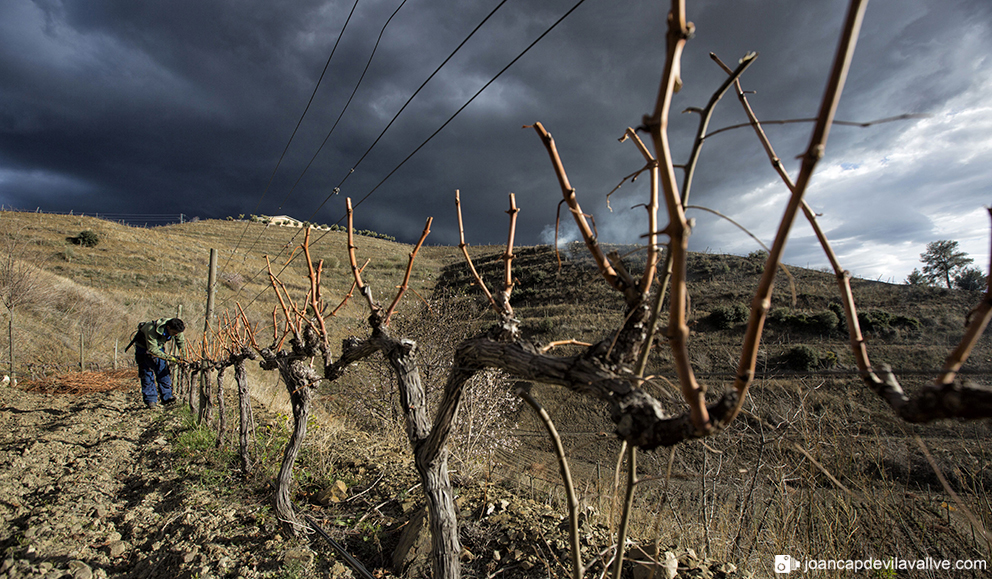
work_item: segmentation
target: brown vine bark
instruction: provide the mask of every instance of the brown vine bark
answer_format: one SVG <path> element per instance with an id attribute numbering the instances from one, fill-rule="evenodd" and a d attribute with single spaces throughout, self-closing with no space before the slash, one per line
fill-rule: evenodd
<path id="1" fill-rule="evenodd" d="M 244 360 L 235 363 L 235 380 L 237 384 L 239 399 L 239 455 L 241 462 L 242 473 L 246 475 L 250 473 L 253 466 L 253 462 L 250 452 L 249 442 L 254 436 L 254 420 L 250 402 L 250 397 Z"/>
<path id="2" fill-rule="evenodd" d="M 356 288 L 365 298 L 371 310 L 369 321 L 373 334 L 365 340 L 352 337 L 343 342 L 341 355 L 338 360 L 325 366 L 324 375 L 326 379 L 333 380 L 341 376 L 348 366 L 377 352 L 382 352 L 395 374 L 408 437 L 413 451 L 415 465 L 425 493 L 432 544 L 432 562 L 434 577 L 440 579 L 458 579 L 460 575 L 459 555 L 461 551 L 453 494 L 447 468 L 447 449 L 443 444 L 436 447 L 427 444 L 431 440 L 432 430 L 427 407 L 427 400 L 416 359 L 416 343 L 411 340 L 392 337 L 388 330 L 388 318 L 406 288 L 401 286 L 387 313 L 373 300 L 371 289 L 362 281 L 355 254 L 351 200 L 347 198 L 348 234 L 348 253 Z M 428 220 L 420 240 L 411 253 L 404 286 L 407 282 L 414 258 L 429 232 L 432 219 Z"/>
<path id="3" fill-rule="evenodd" d="M 382 324 L 379 312 L 375 311 L 369 320 L 374 332 L 368 339 L 349 338 L 343 342 L 342 353 L 338 360 L 325 368 L 325 378 L 333 380 L 341 376 L 348 366 L 377 352 L 382 352 L 395 374 L 408 436 L 426 498 L 432 543 L 432 559 L 434 576 L 440 579 L 456 579 L 460 576 L 459 555 L 461 548 L 458 536 L 457 520 L 451 485 L 448 475 L 446 446 L 434 447 L 428 444 L 432 430 L 427 405 L 427 400 L 416 360 L 416 343 L 412 340 L 393 338 Z"/>
<path id="4" fill-rule="evenodd" d="M 261 368 L 267 370 L 278 369 L 289 394 L 293 413 L 294 425 L 290 439 L 285 450 L 277 480 L 275 506 L 278 517 L 287 527 L 290 532 L 297 534 L 305 525 L 297 517 L 293 508 L 290 492 L 292 481 L 292 470 L 306 434 L 314 386 L 322 379 L 307 362 L 319 352 L 319 337 L 308 325 L 303 332 L 301 338 L 293 337 L 290 341 L 291 351 L 274 351 L 266 347 L 260 351 L 262 359 Z"/>
<path id="5" fill-rule="evenodd" d="M 238 391 L 239 409 L 239 453 L 242 473 L 246 475 L 251 472 L 253 465 L 249 447 L 254 435 L 254 420 L 252 411 L 247 373 L 245 363 L 247 359 L 255 360 L 259 357 L 254 351 L 246 347 L 242 346 L 240 350 L 231 356 L 229 360 L 234 367 L 234 376 Z"/>
<path id="6" fill-rule="evenodd" d="M 218 365 L 216 378 L 217 390 L 218 421 L 216 446 L 219 448 L 223 446 L 224 442 L 224 437 L 226 433 L 226 411 L 223 384 L 226 365 Z"/>

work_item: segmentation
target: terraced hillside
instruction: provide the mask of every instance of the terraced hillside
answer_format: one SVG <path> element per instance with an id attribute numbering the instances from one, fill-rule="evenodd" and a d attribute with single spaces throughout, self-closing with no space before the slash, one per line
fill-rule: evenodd
<path id="1" fill-rule="evenodd" d="M 647 542 L 658 541 L 685 561 L 689 551 L 767 577 L 773 554 L 789 553 L 798 558 L 932 557 L 938 559 L 992 559 L 980 528 L 992 525 L 989 421 L 912 426 L 899 421 L 860 383 L 848 348 L 832 274 L 792 267 L 780 274 L 760 354 L 760 372 L 744 412 L 730 429 L 709 439 L 638 456 L 639 489 L 635 503 L 635 536 Z M 261 327 L 270 326 L 274 301 L 265 272 L 265 255 L 294 293 L 307 291 L 300 263 L 288 262 L 301 230 L 212 220 L 143 230 L 84 217 L 0 213 L 0 231 L 12 257 L 28 266 L 35 286 L 14 310 L 15 361 L 23 378 L 78 368 L 81 342 L 85 367 L 113 365 L 115 344 L 125 344 L 138 321 L 182 310 L 194 337 L 203 324 L 208 249 L 217 248 L 221 267 L 217 301 L 222 312 L 241 304 Z M 344 505 L 324 504 L 318 497 L 344 479 L 351 490 L 385 485 L 395 472 L 364 460 L 359 468 L 344 439 L 404 451 L 404 431 L 395 386 L 383 365 L 356 365 L 343 379 L 319 388 L 320 421 L 337 434 L 303 452 L 297 500 L 318 516 L 341 522 L 339 534 L 384 568 L 411 514 L 406 511 L 352 516 Z M 499 492 L 561 511 L 564 496 L 550 445 L 536 419 L 511 396 L 513 377 L 484 374 L 469 388 L 452 452 L 459 491 L 483 501 Z M 891 363 L 906 389 L 914 389 L 932 377 L 962 333 L 965 318 L 980 294 L 855 280 L 853 286 L 873 363 Z M 607 287 L 579 247 L 564 248 L 559 259 L 548 246 L 516 249 L 513 303 L 527 337 L 538 342 L 603 340 L 622 319 L 622 302 Z M 409 293 L 392 328 L 418 341 L 422 371 L 432 401 L 442 385 L 457 341 L 483 329 L 495 319 L 472 282 L 457 248 L 429 246 L 420 251 Z M 713 396 L 731 386 L 747 309 L 762 262 L 756 257 L 692 254 L 689 259 L 692 363 Z M 588 520 L 607 534 L 617 526 L 619 448 L 604 406 L 554 387 L 536 385 L 534 391 L 560 428 Z M 380 297 L 390 296 L 405 270 L 409 245 L 359 237 L 359 262 L 371 258 L 365 276 Z M 325 260 L 325 296 L 347 294 L 351 281 L 343 232 L 319 232 L 311 245 L 314 256 Z M 682 412 L 667 344 L 661 339 L 650 362 L 646 386 L 673 414 Z M 367 334 L 365 307 L 353 300 L 330 322 L 334 338 Z M 257 401 L 279 413 L 281 387 L 274 375 L 252 367 L 250 374 Z M 992 341 L 984 336 L 966 366 L 966 378 L 986 383 L 992 370 Z M 502 247 L 470 247 L 476 265 L 490 285 L 500 280 Z M 211 484 L 231 485 L 230 465 L 201 449 L 191 462 L 220 471 Z M 236 500 L 266 502 L 268 484 L 261 476 Z M 98 233 L 100 244 L 87 249 L 66 240 L 86 229 Z M 500 550 L 492 536 L 478 535 L 475 549 Z M 491 574 L 511 563 L 490 556 L 483 567 Z M 530 567 L 541 577 L 557 567 L 549 563 Z M 285 422 L 275 418 L 270 431 L 285 436 Z M 634 251 L 625 259 L 636 272 L 641 253 Z M 393 506 L 420 500 L 414 489 Z M 7 365 L 8 335 L 0 341 Z"/>

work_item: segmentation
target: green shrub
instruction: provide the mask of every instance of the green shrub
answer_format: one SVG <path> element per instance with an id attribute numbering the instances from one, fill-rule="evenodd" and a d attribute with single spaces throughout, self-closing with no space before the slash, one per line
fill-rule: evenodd
<path id="1" fill-rule="evenodd" d="M 558 324 L 554 318 L 541 318 L 537 323 L 533 324 L 533 331 L 538 334 L 542 334 L 546 335 L 552 333 L 557 328 Z"/>
<path id="2" fill-rule="evenodd" d="M 810 327 L 815 331 L 822 333 L 831 333 L 837 329 L 840 319 L 838 315 L 834 311 L 827 309 L 816 312 L 809 317 Z"/>
<path id="3" fill-rule="evenodd" d="M 100 240 L 98 235 L 94 232 L 90 230 L 84 230 L 75 237 L 71 237 L 67 238 L 68 241 L 76 245 L 81 245 L 85 247 L 93 247 L 97 246 Z"/>
<path id="4" fill-rule="evenodd" d="M 842 304 L 838 302 L 832 302 L 828 304 L 828 309 L 829 309 L 836 314 L 838 321 L 842 321 L 846 320 L 846 314 L 844 308 Z"/>
<path id="5" fill-rule="evenodd" d="M 788 369 L 796 371 L 811 371 L 820 367 L 820 357 L 818 351 L 807 345 L 800 345 L 794 347 L 787 351 L 783 357 L 783 365 Z"/>
<path id="6" fill-rule="evenodd" d="M 747 307 L 741 304 L 735 304 L 731 305 L 719 305 L 713 308 L 707 319 L 714 327 L 721 329 L 729 329 L 737 325 L 747 321 L 750 311 Z"/>
<path id="7" fill-rule="evenodd" d="M 882 310 L 858 312 L 858 320 L 860 328 L 864 332 L 885 336 L 895 334 L 897 330 L 902 329 L 913 331 L 918 331 L 921 326 L 921 322 L 915 318 L 899 314 L 895 314 Z"/>
<path id="8" fill-rule="evenodd" d="M 380 233 L 370 230 L 355 230 L 354 234 L 368 237 L 375 238 L 383 239 L 389 241 L 395 241 L 395 237 Z"/>
<path id="9" fill-rule="evenodd" d="M 767 318 L 770 323 L 789 330 L 819 334 L 831 334 L 837 329 L 840 319 L 833 309 L 827 309 L 814 312 L 794 312 L 788 308 L 780 307 L 770 311 Z"/>
<path id="10" fill-rule="evenodd" d="M 782 307 L 774 308 L 769 311 L 766 317 L 769 322 L 782 325 L 786 325 L 792 317 L 792 313 L 788 308 Z"/>
<path id="11" fill-rule="evenodd" d="M 982 270 L 974 267 L 964 269 L 954 277 L 954 287 L 965 290 L 974 291 L 980 291 L 986 287 L 987 282 Z"/>
<path id="12" fill-rule="evenodd" d="M 907 316 L 900 315 L 896 315 L 893 321 L 893 325 L 906 329 L 914 331 L 918 331 L 921 328 L 922 324 L 919 319 Z"/>
<path id="13" fill-rule="evenodd" d="M 687 262 L 687 270 L 690 275 L 709 279 L 730 273 L 730 267 L 722 255 L 714 255 L 690 253 Z"/>

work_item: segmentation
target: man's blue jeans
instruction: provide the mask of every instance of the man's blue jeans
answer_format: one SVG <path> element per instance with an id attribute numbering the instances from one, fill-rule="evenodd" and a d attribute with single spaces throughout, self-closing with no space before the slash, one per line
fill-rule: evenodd
<path id="1" fill-rule="evenodd" d="M 166 361 L 147 354 L 145 349 L 136 347 L 135 357 L 139 370 L 139 376 L 143 398 L 146 405 L 161 402 L 167 402 L 173 398 L 171 375 Z"/>

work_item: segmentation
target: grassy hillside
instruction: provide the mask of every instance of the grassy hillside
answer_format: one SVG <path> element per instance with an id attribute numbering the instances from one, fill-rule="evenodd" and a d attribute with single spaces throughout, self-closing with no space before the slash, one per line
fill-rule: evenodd
<path id="1" fill-rule="evenodd" d="M 759 358 L 759 374 L 743 414 L 727 432 L 668 451 L 642 454 L 638 471 L 656 482 L 642 485 L 636 504 L 638 534 L 763 570 L 771 554 L 787 552 L 796 556 L 989 558 L 988 548 L 961 514 L 913 437 L 922 437 L 941 473 L 988 527 L 992 521 L 988 490 L 992 483 L 989 421 L 913 426 L 902 423 L 860 383 L 848 346 L 834 277 L 830 273 L 789 267 L 789 276 L 780 271 Z M 281 270 L 302 236 L 299 230 L 236 222 L 204 221 L 143 230 L 87 217 L 0 213 L 0 235 L 12 260 L 26 265 L 35 284 L 14 312 L 14 342 L 19 372 L 28 375 L 78 365 L 80 334 L 87 363 L 110 366 L 116 342 L 122 349 L 140 320 L 182 312 L 195 339 L 202 331 L 209 249 L 219 253 L 218 312 L 230 311 L 240 302 L 268 342 L 274 298 L 265 273 L 265 255 L 297 296 L 306 293 L 306 277 L 299 259 Z M 555 463 L 540 424 L 509 395 L 511 378 L 486 373 L 471 383 L 452 450 L 458 477 L 501 481 L 514 492 L 558 507 L 564 501 Z M 932 378 L 962 334 L 966 315 L 982 297 L 978 293 L 853 280 L 853 288 L 873 364 L 890 363 L 910 392 Z M 548 246 L 516 249 L 513 304 L 526 336 L 541 342 L 570 339 L 594 342 L 602 339 L 622 321 L 622 301 L 604 283 L 581 247 L 566 247 L 559 260 Z M 428 396 L 434 400 L 444 381 L 454 344 L 495 320 L 455 248 L 428 246 L 419 255 L 408 294 L 392 328 L 416 340 Z M 693 366 L 714 395 L 730 387 L 740 351 L 747 309 L 763 263 L 757 258 L 692 253 L 689 258 L 691 350 Z M 534 392 L 558 424 L 571 458 L 585 510 L 600 521 L 614 523 L 614 470 L 620 448 L 603 405 L 553 387 L 537 386 Z M 321 404 L 350 429 L 367 431 L 377 440 L 404 440 L 396 391 L 387 368 L 373 360 L 319 391 Z M 359 260 L 372 259 L 364 275 L 381 301 L 390 299 L 405 270 L 409 246 L 372 238 L 357 238 Z M 311 254 L 325 261 L 324 294 L 329 303 L 348 292 L 351 282 L 344 232 L 315 232 Z M 646 387 L 673 413 L 683 412 L 666 343 L 661 339 L 652 358 Z M 329 325 L 335 339 L 367 333 L 363 302 L 353 299 Z M 501 247 L 471 247 L 476 266 L 493 289 L 502 277 Z M 307 497 L 334 482 L 334 461 L 314 450 L 315 464 L 307 464 Z M 992 370 L 992 340 L 983 336 L 965 370 L 984 382 Z M 90 249 L 66 241 L 84 230 L 96 231 L 101 243 Z M 252 378 L 278 392 L 277 377 L 254 369 Z M 8 336 L 0 333 L 0 365 L 7 365 Z M 631 270 L 638 271 L 642 254 L 635 251 L 627 257 Z M 393 539 L 376 536 L 385 553 Z"/>
<path id="2" fill-rule="evenodd" d="M 202 335 L 209 251 L 216 248 L 220 267 L 216 298 L 218 316 L 240 303 L 256 321 L 270 320 L 274 299 L 264 267 L 268 255 L 283 282 L 302 297 L 306 287 L 305 269 L 301 258 L 284 265 L 303 238 L 301 230 L 241 222 L 211 220 L 152 228 L 137 228 L 88 217 L 5 212 L 0 215 L 0 235 L 11 259 L 30 265 L 38 281 L 15 310 L 15 342 L 24 364 L 78 364 L 79 334 L 83 334 L 86 361 L 105 366 L 112 362 L 114 340 L 127 342 L 137 321 L 182 312 L 194 336 Z M 514 263 L 515 285 L 512 302 L 526 332 L 538 340 L 601 340 L 620 317 L 623 303 L 603 282 L 580 246 L 561 251 L 561 270 L 553 251 L 546 247 L 519 247 Z M 934 372 L 962 333 L 965 316 L 980 298 L 979 293 L 854 280 L 853 287 L 873 361 L 911 372 Z M 790 267 L 792 282 L 780 271 L 761 355 L 765 370 L 849 369 L 854 366 L 846 342 L 846 329 L 838 318 L 840 301 L 832 273 Z M 697 372 L 721 374 L 733 371 L 743 329 L 742 308 L 748 307 L 762 264 L 758 260 L 734 256 L 692 254 L 689 261 L 691 345 Z M 478 295 L 456 247 L 424 247 L 416 264 L 404 312 L 415 315 L 419 295 Z M 390 299 L 404 272 L 410 246 L 362 236 L 357 237 L 359 262 L 371 259 L 364 276 L 379 299 Z M 324 296 L 330 303 L 346 295 L 351 283 L 344 232 L 313 231 L 312 256 L 325 261 Z M 479 271 L 493 288 L 502 279 L 501 247 L 471 247 Z M 783 356 L 796 345 L 810 345 L 822 359 L 810 368 L 791 368 Z M 346 335 L 365 314 L 357 299 L 341 310 L 338 326 Z M 968 368 L 982 372 L 990 370 L 989 339 L 984 337 Z M 94 248 L 77 245 L 68 240 L 86 229 L 97 233 L 101 242 Z M 660 346 L 656 369 L 664 373 L 668 354 Z M 639 252 L 628 258 L 636 272 Z M 5 354 L 7 336 L 5 331 L 0 339 Z"/>
<path id="3" fill-rule="evenodd" d="M 181 315 L 190 327 L 186 337 L 200 340 L 203 334 L 209 254 L 212 248 L 217 250 L 219 269 L 215 311 L 220 318 L 240 303 L 254 321 L 269 326 L 262 339 L 271 341 L 271 311 L 276 302 L 267 277 L 265 257 L 269 256 L 280 278 L 300 300 L 308 287 L 303 259 L 286 262 L 303 239 L 302 230 L 251 223 L 212 220 L 152 228 L 137 228 L 88 217 L 0 212 L 0 239 L 14 264 L 26 264 L 33 283 L 21 295 L 23 303 L 15 309 L 14 339 L 18 370 L 26 375 L 42 373 L 47 368 L 78 366 L 80 333 L 87 365 L 111 366 L 116 342 L 122 351 L 140 321 L 157 317 Z M 372 258 L 364 276 L 376 291 L 392 292 L 404 273 L 410 247 L 368 237 L 357 237 L 359 259 Z M 315 232 L 311 252 L 315 260 L 324 259 L 324 295 L 336 304 L 350 289 L 351 275 L 347 260 L 344 232 Z M 423 295 L 432 285 L 430 272 L 438 267 L 430 257 L 420 258 L 411 286 Z M 340 311 L 340 323 L 331 325 L 343 334 L 364 315 L 360 302 L 356 300 Z M 69 240 L 87 230 L 95 232 L 100 240 L 95 247 L 78 246 Z M 6 330 L 0 340 L 2 364 L 6 366 L 9 340 Z"/>

